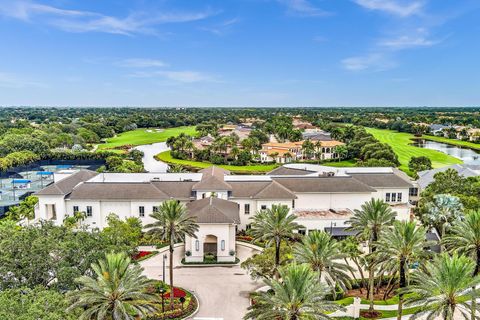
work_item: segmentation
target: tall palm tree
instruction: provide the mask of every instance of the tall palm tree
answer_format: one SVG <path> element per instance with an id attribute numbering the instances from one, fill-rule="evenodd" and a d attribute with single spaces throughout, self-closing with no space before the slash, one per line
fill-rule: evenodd
<path id="1" fill-rule="evenodd" d="M 105 255 L 105 260 L 100 260 L 92 265 L 94 277 L 86 276 L 82 276 L 76 279 L 81 289 L 68 293 L 68 296 L 72 303 L 66 311 L 70 311 L 79 308 L 84 309 L 79 320 L 89 320 L 93 319 L 102 320 L 132 320 L 144 317 L 156 311 L 155 305 L 158 301 L 157 297 L 146 292 L 147 287 L 153 282 L 142 275 L 143 269 L 138 265 L 132 265 L 129 257 L 124 253 L 110 253 Z"/>
<path id="2" fill-rule="evenodd" d="M 470 257 L 476 264 L 473 276 L 476 276 L 480 274 L 480 210 L 472 211 L 466 213 L 464 220 L 457 220 L 453 222 L 453 225 L 449 232 L 441 241 L 450 252 L 456 252 Z M 472 299 L 472 310 L 476 310 L 476 298 L 475 291 L 473 291 L 474 296 Z M 472 320 L 475 313 L 472 312 Z"/>
<path id="3" fill-rule="evenodd" d="M 472 288 L 476 287 L 480 282 L 480 276 L 472 276 L 476 264 L 469 258 L 465 256 L 460 256 L 456 253 L 451 256 L 447 253 L 443 253 L 435 258 L 433 262 L 427 262 L 424 269 L 412 273 L 411 279 L 413 284 L 406 288 L 403 293 L 410 295 L 406 300 L 406 306 L 417 306 L 418 308 L 411 319 L 415 319 L 426 314 L 427 319 L 436 319 L 441 318 L 445 320 L 453 320 L 456 309 L 464 319 L 469 319 L 471 311 L 468 301 L 472 294 Z"/>
<path id="4" fill-rule="evenodd" d="M 385 269 L 397 269 L 399 276 L 399 287 L 400 287 L 397 319 L 401 319 L 402 315 L 403 295 L 402 288 L 406 287 L 409 274 L 409 265 L 417 260 L 424 255 L 424 248 L 429 245 L 426 241 L 426 232 L 425 228 L 421 226 L 417 227 L 416 223 L 412 221 L 395 221 L 393 227 L 385 230 L 381 233 L 380 239 L 376 246 L 379 261 L 384 264 L 391 267 Z"/>
<path id="5" fill-rule="evenodd" d="M 295 236 L 294 231 L 299 229 L 300 225 L 295 222 L 296 216 L 292 214 L 289 214 L 289 208 L 285 205 L 272 205 L 271 209 L 260 210 L 252 219 L 251 228 L 251 234 L 255 240 L 265 241 L 268 246 L 275 245 L 275 266 L 277 270 L 280 263 L 280 246 L 282 241 L 290 239 Z"/>
<path id="6" fill-rule="evenodd" d="M 350 284 L 348 273 L 351 269 L 348 264 L 338 261 L 347 257 L 347 255 L 342 253 L 340 244 L 327 233 L 323 231 L 314 231 L 305 236 L 304 236 L 301 243 L 297 243 L 294 247 L 294 255 L 297 262 L 307 264 L 311 267 L 313 271 L 318 272 L 319 282 L 323 276 L 332 290 L 334 297 L 336 290 L 336 285 L 338 284 L 345 290 Z"/>
<path id="7" fill-rule="evenodd" d="M 156 220 L 154 223 L 144 226 L 149 229 L 148 231 L 153 237 L 169 243 L 169 274 L 171 290 L 174 288 L 173 275 L 173 260 L 174 246 L 176 242 L 184 241 L 186 235 L 196 238 L 195 232 L 197 232 L 199 228 L 195 221 L 195 218 L 188 215 L 185 206 L 174 200 L 168 200 L 163 202 L 158 211 L 151 214 L 150 217 Z M 173 307 L 174 294 L 170 294 L 170 305 Z"/>
<path id="8" fill-rule="evenodd" d="M 297 320 L 330 319 L 326 312 L 332 312 L 343 308 L 339 305 L 324 299 L 329 290 L 323 284 L 318 281 L 318 273 L 311 270 L 308 265 L 302 265 L 292 264 L 280 269 L 280 280 L 270 279 L 263 280 L 271 289 L 271 291 L 260 293 L 253 298 L 254 302 L 243 319 L 269 320 L 273 319 L 292 320 Z"/>
<path id="9" fill-rule="evenodd" d="M 396 214 L 387 203 L 380 199 L 373 199 L 363 204 L 360 210 L 355 209 L 354 214 L 346 223 L 351 225 L 348 229 L 355 231 L 365 239 L 367 239 L 369 243 L 369 254 L 373 253 L 375 250 L 375 245 L 379 238 L 381 231 L 393 224 Z M 371 254 L 368 263 L 369 279 L 368 296 L 370 303 L 369 311 L 374 312 L 373 296 L 374 290 L 374 262 L 373 257 Z"/>

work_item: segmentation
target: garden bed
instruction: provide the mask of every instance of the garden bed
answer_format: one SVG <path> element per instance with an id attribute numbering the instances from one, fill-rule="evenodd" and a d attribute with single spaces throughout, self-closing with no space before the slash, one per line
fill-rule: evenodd
<path id="1" fill-rule="evenodd" d="M 196 312 L 198 305 L 198 301 L 194 295 L 185 289 L 176 287 L 173 288 L 174 304 L 174 308 L 170 310 L 170 298 L 171 288 L 167 285 L 160 281 L 158 281 L 149 289 L 150 293 L 158 294 L 160 303 L 157 305 L 159 311 L 154 315 L 147 318 L 150 320 L 162 320 L 166 319 L 177 320 L 184 319 L 192 315 Z M 166 290 L 163 294 L 163 306 L 165 311 L 162 313 L 162 298 L 161 289 Z"/>
<path id="2" fill-rule="evenodd" d="M 184 257 L 181 261 L 182 264 L 185 265 L 235 265 L 239 263 L 240 262 L 239 258 L 236 258 L 234 262 L 230 262 L 226 261 L 225 262 L 221 262 L 214 260 L 205 260 L 201 262 L 186 262 Z"/>
<path id="3" fill-rule="evenodd" d="M 158 251 L 138 251 L 138 253 L 133 256 L 132 259 L 137 262 L 139 262 L 150 258 L 158 254 L 160 252 Z"/>

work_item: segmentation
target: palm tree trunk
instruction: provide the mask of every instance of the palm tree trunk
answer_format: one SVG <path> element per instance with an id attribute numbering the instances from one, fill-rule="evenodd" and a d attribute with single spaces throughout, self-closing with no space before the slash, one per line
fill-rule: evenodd
<path id="1" fill-rule="evenodd" d="M 372 312 L 374 311 L 374 275 L 373 266 L 370 266 L 369 269 L 369 290 L 368 294 L 369 304 L 369 311 Z"/>
<path id="2" fill-rule="evenodd" d="M 278 280 L 279 275 L 278 270 L 280 263 L 280 243 L 281 243 L 280 239 L 277 238 L 275 244 L 275 275 Z"/>
<path id="3" fill-rule="evenodd" d="M 405 268 L 406 260 L 402 258 L 400 261 L 400 271 L 399 269 L 400 277 L 400 287 L 398 309 L 397 316 L 397 320 L 401 320 L 402 316 L 403 298 L 403 292 L 401 291 L 406 285 L 406 277 Z"/>
<path id="4" fill-rule="evenodd" d="M 471 319 L 474 320 L 476 319 L 477 304 L 476 303 L 476 289 L 474 286 L 472 289 L 472 293 L 471 312 Z M 476 250 L 476 267 L 474 272 L 474 276 L 476 276 L 479 274 L 480 270 L 480 247 L 477 247 Z"/>
<path id="5" fill-rule="evenodd" d="M 365 279 L 363 271 L 360 265 L 357 260 L 352 258 L 352 260 L 356 266 L 359 272 L 361 277 L 362 285 L 360 287 L 360 293 L 364 293 L 362 291 L 362 287 L 366 287 Z"/>

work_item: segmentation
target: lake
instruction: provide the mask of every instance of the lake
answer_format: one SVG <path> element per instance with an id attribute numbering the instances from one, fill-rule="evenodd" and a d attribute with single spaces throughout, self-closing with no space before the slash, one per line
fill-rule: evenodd
<path id="1" fill-rule="evenodd" d="M 167 164 L 161 161 L 155 160 L 154 156 L 161 152 L 169 150 L 169 148 L 164 141 L 159 143 L 155 143 L 146 145 L 141 145 L 134 148 L 134 149 L 142 151 L 144 154 L 142 161 L 144 165 L 145 170 L 149 172 L 164 173 L 169 169 Z"/>
<path id="2" fill-rule="evenodd" d="M 426 140 L 421 140 L 416 140 L 412 145 L 423 148 L 435 150 L 442 152 L 457 158 L 463 160 L 465 164 L 469 164 L 480 165 L 480 153 L 474 150 L 438 142 Z"/>

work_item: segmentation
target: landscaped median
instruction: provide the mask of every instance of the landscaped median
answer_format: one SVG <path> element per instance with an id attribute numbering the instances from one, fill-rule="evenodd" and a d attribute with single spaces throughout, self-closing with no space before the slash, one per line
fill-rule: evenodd
<path id="1" fill-rule="evenodd" d="M 209 167 L 213 165 L 212 163 L 178 159 L 172 158 L 170 151 L 165 151 L 156 155 L 154 159 L 173 165 L 180 165 L 188 169 L 193 170 L 197 170 Z M 278 164 L 257 164 L 253 165 L 240 166 L 228 165 L 219 165 L 217 166 L 230 171 L 233 173 L 244 174 L 263 174 L 273 170 L 279 166 Z"/>

